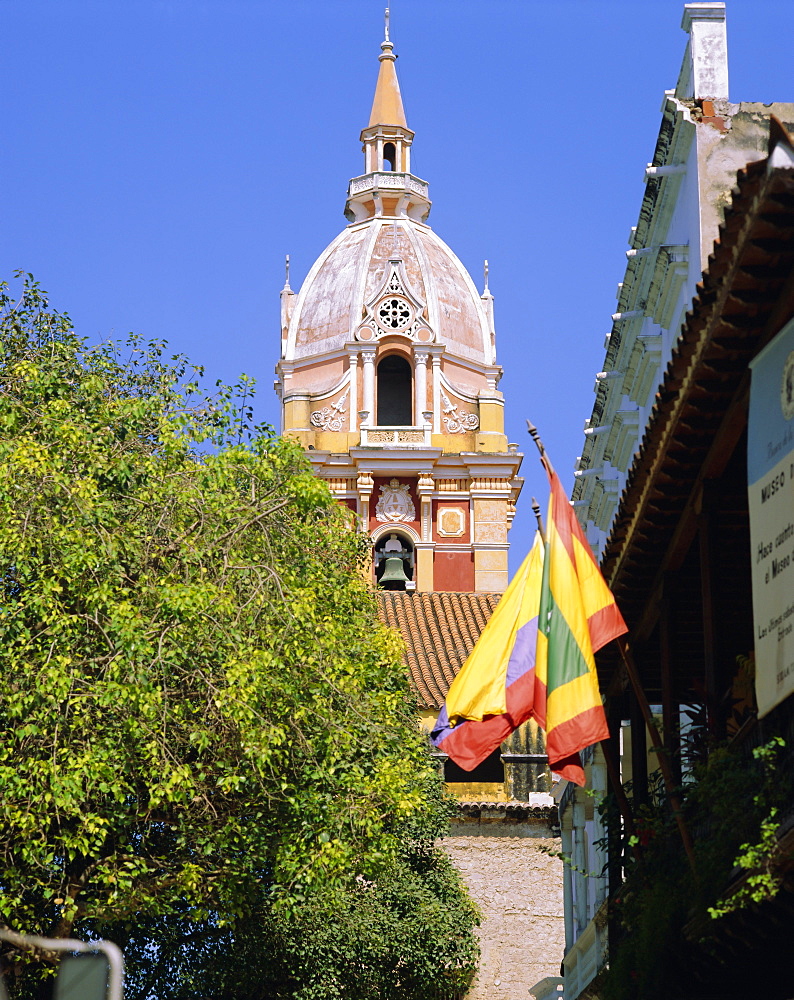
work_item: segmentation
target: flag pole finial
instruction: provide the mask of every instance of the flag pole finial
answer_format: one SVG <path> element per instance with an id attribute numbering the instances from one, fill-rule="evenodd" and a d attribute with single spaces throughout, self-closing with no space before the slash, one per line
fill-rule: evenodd
<path id="1" fill-rule="evenodd" d="M 553 475 L 553 469 L 547 456 L 545 447 L 540 437 L 537 427 L 527 418 L 527 428 L 530 436 L 536 445 L 539 451 L 541 461 L 549 476 Z"/>
<path id="2" fill-rule="evenodd" d="M 540 506 L 534 495 L 531 499 L 532 510 L 537 522 L 539 533 L 544 544 L 545 544 L 546 540 Z"/>

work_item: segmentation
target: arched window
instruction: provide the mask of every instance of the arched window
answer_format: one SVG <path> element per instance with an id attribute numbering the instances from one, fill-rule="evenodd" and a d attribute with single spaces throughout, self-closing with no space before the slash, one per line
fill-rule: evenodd
<path id="1" fill-rule="evenodd" d="M 394 143 L 386 142 L 383 148 L 383 169 L 386 171 L 396 171 L 396 149 Z"/>
<path id="2" fill-rule="evenodd" d="M 388 355 L 377 365 L 377 424 L 381 426 L 412 426 L 412 372 L 410 362 L 398 355 Z"/>
<path id="3" fill-rule="evenodd" d="M 374 549 L 374 563 L 376 580 L 384 589 L 405 591 L 405 580 L 400 579 L 400 570 L 408 582 L 414 578 L 415 556 L 412 542 L 401 533 L 397 532 L 390 532 L 381 537 L 376 543 Z M 387 580 L 383 579 L 386 574 Z"/>

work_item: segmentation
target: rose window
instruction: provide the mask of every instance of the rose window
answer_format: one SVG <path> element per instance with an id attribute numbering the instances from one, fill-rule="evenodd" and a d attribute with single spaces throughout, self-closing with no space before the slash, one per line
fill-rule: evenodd
<path id="1" fill-rule="evenodd" d="M 398 330 L 407 327 L 412 319 L 412 309 L 410 303 L 404 298 L 400 296 L 390 296 L 382 301 L 377 308 L 377 318 L 380 326 L 386 330 Z"/>

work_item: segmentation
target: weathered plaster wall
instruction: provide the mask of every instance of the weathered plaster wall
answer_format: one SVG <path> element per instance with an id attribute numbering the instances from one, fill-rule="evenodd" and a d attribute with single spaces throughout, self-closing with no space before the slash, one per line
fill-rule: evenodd
<path id="1" fill-rule="evenodd" d="M 787 103 L 761 104 L 745 102 L 737 105 L 715 102 L 716 117 L 710 118 L 704 116 L 703 121 L 715 124 L 696 126 L 699 169 L 701 229 L 702 235 L 700 270 L 705 270 L 726 208 L 730 204 L 737 173 L 746 163 L 767 157 L 769 138 L 769 116 L 774 113 L 790 130 L 794 121 L 794 105 Z"/>
<path id="2" fill-rule="evenodd" d="M 560 840 L 552 835 L 548 823 L 490 823 L 474 821 L 453 823 L 450 837 L 443 843 L 483 914 L 480 936 L 482 955 L 477 979 L 466 1000 L 530 1000 L 530 988 L 547 976 L 558 976 L 564 951 L 562 861 L 539 850 L 543 846 L 559 852 Z"/>

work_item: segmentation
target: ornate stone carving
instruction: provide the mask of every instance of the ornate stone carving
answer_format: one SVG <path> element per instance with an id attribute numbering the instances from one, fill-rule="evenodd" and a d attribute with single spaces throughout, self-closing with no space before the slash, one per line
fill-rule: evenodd
<path id="1" fill-rule="evenodd" d="M 426 304 L 411 287 L 402 259 L 396 256 L 390 260 L 382 284 L 372 298 L 365 303 L 364 316 L 354 332 L 355 339 L 362 342 L 372 342 L 386 335 L 397 335 L 409 337 L 416 342 L 429 343 L 435 339 L 433 331 L 429 328 L 426 315 Z"/>
<path id="2" fill-rule="evenodd" d="M 442 403 L 444 412 L 443 421 L 447 433 L 463 433 L 478 429 L 479 425 L 479 418 L 477 414 L 467 411 L 459 411 L 459 404 L 453 404 L 448 396 L 441 390 Z"/>
<path id="3" fill-rule="evenodd" d="M 478 477 L 471 480 L 471 489 L 474 491 L 509 491 L 511 488 L 510 480 L 506 479 L 485 477 Z"/>
<path id="4" fill-rule="evenodd" d="M 437 525 L 439 534 L 446 537 L 459 537 L 464 533 L 465 527 L 465 512 L 462 508 L 454 507 L 449 507 L 440 509 L 437 519 Z"/>
<path id="5" fill-rule="evenodd" d="M 446 479 L 438 480 L 436 485 L 439 492 L 466 492 L 468 485 L 468 480 L 460 478 L 462 479 Z"/>
<path id="6" fill-rule="evenodd" d="M 398 479 L 392 478 L 388 484 L 380 487 L 381 496 L 376 505 L 376 519 L 381 522 L 413 521 L 416 517 L 414 504 L 409 494 L 409 485 L 399 483 Z"/>
<path id="7" fill-rule="evenodd" d="M 370 494 L 374 486 L 374 479 L 372 475 L 369 471 L 363 471 L 359 473 L 356 483 L 356 487 L 363 497 Z"/>
<path id="8" fill-rule="evenodd" d="M 356 487 L 356 479 L 344 477 L 332 477 L 325 480 L 331 492 L 343 493 L 346 492 L 352 492 Z"/>
<path id="9" fill-rule="evenodd" d="M 361 177 L 352 179 L 349 186 L 349 195 L 354 195 L 377 188 L 407 189 L 427 198 L 428 194 L 428 185 L 406 173 L 387 173 L 375 172 Z"/>
<path id="10" fill-rule="evenodd" d="M 413 317 L 413 311 L 410 303 L 403 295 L 393 294 L 380 301 L 376 308 L 377 323 L 386 331 L 401 330 L 410 324 Z"/>
<path id="11" fill-rule="evenodd" d="M 423 443 L 424 439 L 424 435 L 422 430 L 410 430 L 373 430 L 369 431 L 367 440 L 369 444 L 410 444 Z"/>
<path id="12" fill-rule="evenodd" d="M 434 488 L 434 481 L 432 475 L 425 473 L 420 473 L 418 480 L 418 491 L 421 493 L 432 492 Z"/>
<path id="13" fill-rule="evenodd" d="M 327 431 L 341 431 L 343 427 L 344 415 L 347 409 L 346 402 L 349 393 L 349 389 L 336 402 L 317 411 L 312 412 L 310 418 L 310 423 L 314 426 Z"/>

